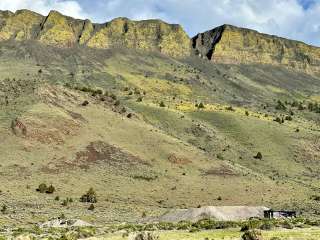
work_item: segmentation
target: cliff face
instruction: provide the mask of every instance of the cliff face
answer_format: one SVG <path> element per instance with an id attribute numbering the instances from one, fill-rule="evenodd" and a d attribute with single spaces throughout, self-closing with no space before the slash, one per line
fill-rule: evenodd
<path id="1" fill-rule="evenodd" d="M 260 33 L 256 31 L 225 25 L 197 35 L 191 40 L 180 25 L 168 24 L 160 20 L 133 21 L 126 18 L 118 18 L 104 24 L 96 24 L 88 20 L 78 20 L 63 15 L 53 10 L 46 17 L 28 10 L 20 10 L 14 13 L 7 11 L 0 11 L 0 41 L 11 40 L 36 40 L 48 45 L 63 47 L 85 46 L 93 48 L 104 49 L 121 47 L 159 52 L 172 57 L 184 57 L 194 53 L 215 63 L 238 64 L 267 64 L 283 66 L 308 73 L 320 73 L 320 48 L 313 47 L 303 43 Z"/>
<path id="2" fill-rule="evenodd" d="M 52 11 L 45 17 L 36 13 L 26 10 L 21 10 L 14 13 L 7 11 L 0 11 L 0 40 L 37 40 L 45 44 L 61 47 L 72 47 L 78 45 L 82 45 L 90 47 L 108 49 L 106 48 L 123 47 L 145 50 L 157 51 L 170 56 L 177 57 L 181 57 L 190 55 L 191 46 L 190 45 L 190 39 L 181 26 L 168 24 L 160 20 L 134 21 L 124 18 L 115 19 L 110 22 L 103 24 L 95 24 L 87 20 L 77 20 L 63 15 L 56 11 Z"/>
<path id="3" fill-rule="evenodd" d="M 253 30 L 239 28 L 227 25 L 223 25 L 210 31 L 199 34 L 192 39 L 193 48 L 195 49 L 196 54 L 211 61 L 218 63 L 235 64 L 264 64 L 279 65 L 310 73 L 320 72 L 320 48 L 310 46 L 301 42 L 289 40 L 269 35 L 263 34 Z"/>

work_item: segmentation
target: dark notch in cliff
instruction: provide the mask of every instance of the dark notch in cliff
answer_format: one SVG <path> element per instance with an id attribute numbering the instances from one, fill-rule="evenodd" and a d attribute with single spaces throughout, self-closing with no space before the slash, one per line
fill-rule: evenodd
<path id="1" fill-rule="evenodd" d="M 197 56 L 210 60 L 212 59 L 216 44 L 220 41 L 224 31 L 226 27 L 226 25 L 222 25 L 209 31 L 202 33 L 197 34 L 196 36 L 192 38 L 192 46 Z"/>

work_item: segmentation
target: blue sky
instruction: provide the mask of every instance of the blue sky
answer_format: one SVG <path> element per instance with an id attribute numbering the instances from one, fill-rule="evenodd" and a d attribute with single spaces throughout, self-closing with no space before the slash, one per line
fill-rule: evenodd
<path id="1" fill-rule="evenodd" d="M 57 10 L 67 15 L 79 18 L 88 18 L 96 22 L 105 22 L 120 16 L 138 20 L 150 18 L 159 18 L 171 23 L 177 23 L 181 24 L 190 36 L 226 23 L 242 27 L 251 28 L 266 33 L 303 41 L 310 44 L 320 46 L 320 0 L 0 0 L 0 9 L 14 11 L 18 9 L 25 8 L 36 11 L 45 15 L 52 9 Z"/>

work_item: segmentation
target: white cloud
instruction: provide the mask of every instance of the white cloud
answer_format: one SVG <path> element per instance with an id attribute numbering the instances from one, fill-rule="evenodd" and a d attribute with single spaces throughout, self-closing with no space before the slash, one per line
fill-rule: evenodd
<path id="1" fill-rule="evenodd" d="M 160 0 L 95 0 L 99 5 L 100 10 L 95 12 L 94 17 L 100 22 L 119 16 L 124 16 L 135 19 L 156 18 L 160 18 L 169 22 L 182 24 L 191 36 L 195 34 L 226 23 L 249 28 L 253 28 L 259 31 L 267 33 L 300 40 L 310 43 L 320 45 L 320 32 L 319 28 L 320 22 L 320 3 L 319 1 L 305 9 L 298 0 Z M 93 0 L 78 0 L 84 2 Z M 91 4 L 93 10 L 95 6 Z"/>
<path id="2" fill-rule="evenodd" d="M 56 10 L 66 15 L 71 16 L 77 18 L 85 18 L 88 16 L 87 15 L 83 10 L 81 6 L 77 1 L 73 0 L 68 1 L 56 0 L 1 0 L 0 3 L 0 9 L 14 11 L 21 9 L 29 9 L 42 14 L 47 15 L 50 10 Z"/>

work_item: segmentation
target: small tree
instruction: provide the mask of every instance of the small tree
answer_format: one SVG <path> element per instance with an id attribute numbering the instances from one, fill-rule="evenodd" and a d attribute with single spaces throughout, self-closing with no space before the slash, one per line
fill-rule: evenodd
<path id="1" fill-rule="evenodd" d="M 204 109 L 205 107 L 203 103 L 201 101 L 198 106 L 199 109 Z"/>
<path id="2" fill-rule="evenodd" d="M 165 107 L 165 105 L 163 101 L 161 101 L 159 105 L 161 107 Z"/>
<path id="3" fill-rule="evenodd" d="M 95 203 L 97 202 L 97 199 L 96 194 L 93 188 L 90 188 L 87 193 L 81 196 L 80 201 L 80 202 Z"/>
<path id="4" fill-rule="evenodd" d="M 41 193 L 45 193 L 46 192 L 48 188 L 46 184 L 45 183 L 41 183 L 36 190 L 37 191 Z"/>
<path id="5" fill-rule="evenodd" d="M 94 208 L 94 204 L 91 204 L 88 209 L 88 210 L 93 211 L 94 211 L 95 207 Z"/>
<path id="6" fill-rule="evenodd" d="M 262 160 L 262 153 L 260 152 L 258 152 L 256 156 L 253 158 L 257 159 Z"/>
<path id="7" fill-rule="evenodd" d="M 3 205 L 1 209 L 1 213 L 4 214 L 8 213 L 7 212 L 7 206 L 5 205 Z"/>

